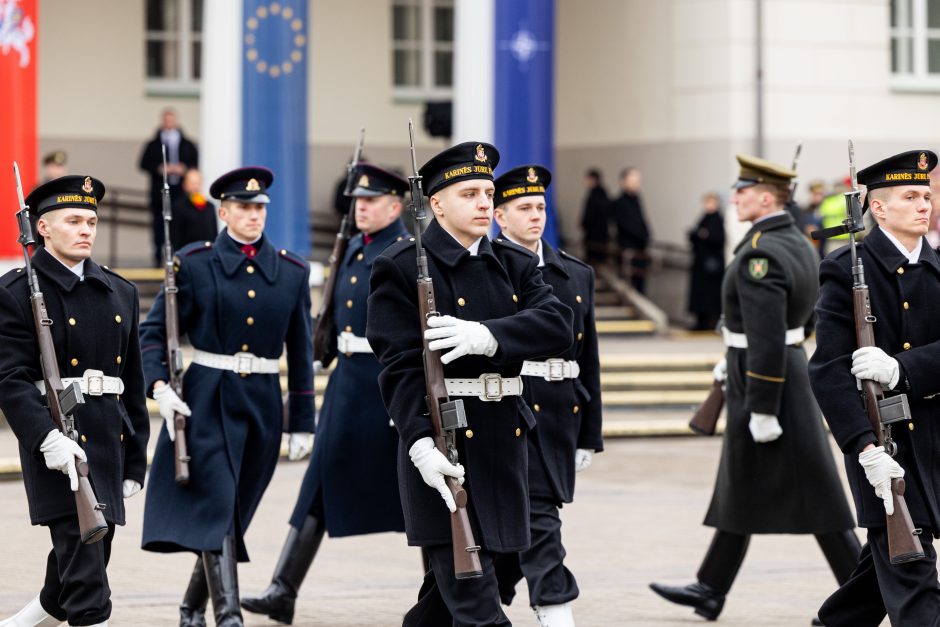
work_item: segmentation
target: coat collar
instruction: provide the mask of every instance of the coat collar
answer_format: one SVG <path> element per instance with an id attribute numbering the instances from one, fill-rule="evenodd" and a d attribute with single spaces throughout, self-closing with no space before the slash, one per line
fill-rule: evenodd
<path id="1" fill-rule="evenodd" d="M 250 260 L 241 250 L 241 245 L 230 237 L 227 232 L 227 228 L 223 228 L 215 240 L 214 250 L 221 263 L 223 270 L 227 276 L 232 276 L 245 264 Z M 268 283 L 276 282 L 278 267 L 278 256 L 272 244 L 267 240 L 266 236 L 262 235 L 261 239 L 255 243 L 258 252 L 251 261 L 257 266 Z"/>
<path id="2" fill-rule="evenodd" d="M 570 276 L 563 258 L 558 253 L 545 239 L 542 239 L 542 252 L 545 263 L 545 265 L 554 267 L 567 278 Z"/>
<path id="3" fill-rule="evenodd" d="M 422 243 L 428 251 L 437 259 L 449 267 L 455 267 L 465 259 L 470 257 L 470 253 L 452 236 L 439 225 L 436 219 L 433 219 L 423 234 Z M 478 256 L 489 259 L 499 264 L 488 238 L 484 236 L 481 241 L 478 252 Z"/>
<path id="4" fill-rule="evenodd" d="M 43 247 L 39 247 L 32 257 L 32 266 L 36 271 L 52 281 L 61 289 L 66 292 L 70 292 L 81 282 L 78 276 L 73 273 L 54 257 Z M 108 290 L 113 291 L 112 283 L 101 267 L 90 258 L 85 261 L 84 269 L 85 281 L 99 284 Z"/>
<path id="5" fill-rule="evenodd" d="M 359 252 L 363 253 L 364 261 L 369 264 L 390 245 L 399 239 L 409 237 L 409 234 L 400 220 L 397 220 L 384 229 L 374 234 L 372 241 L 367 247 L 364 243 L 363 233 L 359 233 L 350 240 L 343 264 L 348 264 Z"/>
<path id="6" fill-rule="evenodd" d="M 785 212 L 764 220 L 752 225 L 746 234 L 736 246 L 734 252 L 736 253 L 746 244 L 752 241 L 753 238 L 760 233 L 777 230 L 791 226 L 794 224 L 792 217 L 789 212 Z"/>
<path id="7" fill-rule="evenodd" d="M 888 274 L 895 274 L 900 267 L 908 264 L 908 260 L 876 224 L 864 239 L 865 248 L 871 250 L 874 254 L 870 255 Z M 940 275 L 940 258 L 927 241 L 923 241 L 919 261 L 932 268 L 936 275 Z"/>

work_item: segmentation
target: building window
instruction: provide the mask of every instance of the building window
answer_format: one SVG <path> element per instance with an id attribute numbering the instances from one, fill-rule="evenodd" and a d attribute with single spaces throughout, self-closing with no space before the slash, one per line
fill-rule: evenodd
<path id="1" fill-rule="evenodd" d="M 940 0 L 890 0 L 890 28 L 892 85 L 905 89 L 925 89 L 933 91 L 940 88 Z"/>
<path id="2" fill-rule="evenodd" d="M 203 0 L 146 0 L 146 31 L 145 44 L 146 82 L 148 91 L 163 94 L 198 95 L 201 69 Z"/>
<path id="3" fill-rule="evenodd" d="M 452 96 L 453 72 L 454 0 L 394 0 L 392 7 L 392 38 L 393 44 L 392 71 L 396 97 L 420 99 L 448 97 Z"/>

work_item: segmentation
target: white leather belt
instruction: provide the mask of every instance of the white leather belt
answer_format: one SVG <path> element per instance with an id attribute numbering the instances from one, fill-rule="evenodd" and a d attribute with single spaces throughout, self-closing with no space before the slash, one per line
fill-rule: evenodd
<path id="1" fill-rule="evenodd" d="M 445 386 L 449 396 L 475 396 L 484 401 L 499 401 L 505 396 L 518 396 L 522 394 L 523 385 L 521 377 L 503 377 L 496 373 L 484 373 L 477 379 L 445 378 Z"/>
<path id="2" fill-rule="evenodd" d="M 375 353 L 366 338 L 357 336 L 350 332 L 343 331 L 337 337 L 337 349 L 338 353 Z"/>
<path id="3" fill-rule="evenodd" d="M 565 360 L 558 358 L 555 358 L 544 361 L 524 361 L 520 374 L 521 375 L 542 377 L 547 381 L 561 381 L 565 379 L 574 379 L 578 377 L 580 372 L 579 364 L 575 361 L 571 360 Z"/>
<path id="4" fill-rule="evenodd" d="M 105 376 L 101 370 L 87 369 L 81 377 L 76 377 L 62 378 L 61 381 L 64 387 L 70 386 L 74 382 L 78 382 L 82 393 L 91 396 L 101 396 L 105 394 L 122 394 L 125 388 L 123 380 L 118 377 Z M 46 395 L 44 381 L 41 380 L 33 382 L 42 395 Z"/>
<path id="5" fill-rule="evenodd" d="M 725 346 L 731 348 L 747 349 L 748 345 L 747 336 L 743 333 L 732 332 L 725 327 L 722 327 L 722 334 Z M 804 328 L 796 328 L 794 329 L 788 329 L 785 334 L 785 345 L 795 345 L 805 341 L 805 333 Z"/>
<path id="6" fill-rule="evenodd" d="M 239 352 L 233 355 L 224 355 L 211 353 L 197 349 L 193 353 L 192 363 L 211 368 L 235 372 L 241 374 L 279 374 L 279 359 L 271 359 L 258 357 L 249 352 Z"/>

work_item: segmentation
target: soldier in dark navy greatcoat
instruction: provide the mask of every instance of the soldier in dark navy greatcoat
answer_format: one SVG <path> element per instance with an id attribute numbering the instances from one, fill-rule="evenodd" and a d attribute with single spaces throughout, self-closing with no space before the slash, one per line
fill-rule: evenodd
<path id="1" fill-rule="evenodd" d="M 220 200 L 219 217 L 227 225 L 214 242 L 192 243 L 176 253 L 180 332 L 187 334 L 195 352 L 183 379 L 183 400 L 167 384 L 165 304 L 161 293 L 140 330 L 146 384 L 170 428 L 161 430 L 152 465 L 146 503 L 142 544 L 145 550 L 161 552 L 189 551 L 200 554 L 181 608 L 180 625 L 203 625 L 208 585 L 217 625 L 243 625 L 238 596 L 236 562 L 249 559 L 243 537 L 275 469 L 280 451 L 283 415 L 278 362 L 286 346 L 288 374 L 288 430 L 294 435 L 312 433 L 314 426 L 313 375 L 308 264 L 300 257 L 275 245 L 263 232 L 273 174 L 264 168 L 250 167 L 228 172 L 213 183 L 209 194 Z M 187 422 L 191 477 L 187 487 L 175 484 L 172 418 L 176 410 L 191 415 Z"/>
<path id="2" fill-rule="evenodd" d="M 449 395 L 465 402 L 468 426 L 456 435 L 461 466 L 454 466 L 435 448 L 426 407 L 415 243 L 409 239 L 392 245 L 373 262 L 366 336 L 383 366 L 379 381 L 384 401 L 400 435 L 398 462 L 400 492 L 409 544 L 425 547 L 430 565 L 419 601 L 406 615 L 404 625 L 442 625 L 434 611 L 446 605 L 456 625 L 508 625 L 499 597 L 493 564 L 495 554 L 517 552 L 529 548 L 528 435 L 536 421 L 522 398 L 521 366 L 524 360 L 551 357 L 568 349 L 572 343 L 572 311 L 558 300 L 543 281 L 534 256 L 508 242 L 490 242 L 486 236 L 492 220 L 493 168 L 499 160 L 497 150 L 489 144 L 468 142 L 450 148 L 430 160 L 420 169 L 434 218 L 422 237 L 440 316 L 431 317 L 427 334 L 430 350 L 440 350 Z M 483 577 L 455 579 L 449 511 L 456 508 L 444 479 L 444 474 L 465 479 L 470 521 L 480 552 Z"/>
<path id="3" fill-rule="evenodd" d="M 716 376 L 727 380 L 727 422 L 714 492 L 704 523 L 717 529 L 699 569 L 696 582 L 686 586 L 651 584 L 651 588 L 669 601 L 693 607 L 697 615 L 715 621 L 741 565 L 753 534 L 814 534 L 838 582 L 848 580 L 861 548 L 819 411 L 810 388 L 803 340 L 814 326 L 813 307 L 818 287 L 816 253 L 785 209 L 795 171 L 755 157 L 737 155 L 741 170 L 732 195 L 739 220 L 753 223 L 734 251 L 734 257 L 726 269 L 722 289 L 726 357 L 716 369 Z"/>
<path id="4" fill-rule="evenodd" d="M 495 180 L 495 218 L 501 229 L 500 239 L 507 239 L 535 254 L 545 282 L 553 288 L 553 294 L 574 312 L 574 344 L 566 351 L 547 361 L 525 361 L 521 370 L 524 380 L 523 396 L 534 414 L 538 427 L 529 435 L 529 480 L 531 547 L 519 553 L 500 557 L 496 564 L 503 602 L 511 602 L 517 582 L 524 576 L 528 584 L 530 602 L 541 624 L 553 627 L 567 627 L 575 625 L 570 604 L 580 593 L 575 578 L 564 564 L 565 550 L 561 540 L 560 508 L 574 499 L 575 473 L 589 467 L 594 453 L 602 450 L 600 380 L 597 336 L 594 319 L 594 271 L 590 266 L 553 247 L 541 237 L 545 227 L 545 191 L 551 180 L 551 173 L 544 167 L 534 164 L 520 166 L 506 172 Z"/>
<path id="5" fill-rule="evenodd" d="M 67 620 L 69 625 L 106 625 L 111 612 L 110 589 L 106 572 L 115 525 L 126 524 L 123 500 L 139 492 L 144 481 L 149 430 L 138 334 L 139 304 L 136 286 L 91 260 L 97 225 L 97 205 L 106 192 L 101 182 L 88 176 L 65 176 L 48 182 L 35 189 L 27 199 L 41 242 L 31 261 L 45 299 L 60 374 L 65 385 L 78 382 L 85 401 L 74 410 L 77 443 L 59 432 L 45 404 L 42 370 L 26 272 L 20 267 L 0 277 L 0 407 L 17 439 L 32 524 L 48 526 L 53 547 L 48 558 L 45 582 L 40 594 L 13 618 L 0 621 L 0 625 L 52 627 Z M 109 528 L 106 537 L 93 544 L 81 543 L 73 492 L 78 488 L 75 459 L 88 460 L 89 479 Z"/>
<path id="6" fill-rule="evenodd" d="M 858 182 L 868 187 L 866 203 L 876 223 L 856 250 L 869 292 L 875 346 L 858 349 L 853 312 L 853 279 L 851 253 L 847 246 L 829 255 L 820 265 L 820 293 L 817 305 L 817 348 L 809 364 L 810 379 L 821 409 L 842 452 L 860 526 L 867 529 L 867 540 L 852 576 L 820 607 L 819 616 L 827 627 L 873 627 L 881 624 L 886 614 L 893 626 L 936 625 L 940 622 L 940 596 L 934 539 L 940 536 L 940 472 L 936 469 L 940 440 L 940 258 L 924 237 L 929 229 L 931 210 L 930 172 L 938 163 L 937 154 L 924 149 L 897 154 L 858 172 Z M 906 393 L 912 420 L 894 424 L 891 435 L 897 449 L 894 459 L 878 444 L 857 386 L 856 378 L 880 382 L 887 397 Z M 903 476 L 906 486 L 904 497 L 925 553 L 925 559 L 898 564 L 890 563 L 885 519 L 894 509 L 890 480 Z"/>
<path id="7" fill-rule="evenodd" d="M 361 232 L 351 239 L 338 271 L 334 295 L 334 323 L 339 335 L 333 339 L 329 355 L 315 355 L 325 367 L 337 360 L 327 386 L 318 420 L 313 452 L 290 523 L 291 527 L 269 587 L 260 597 L 242 599 L 242 608 L 291 624 L 296 596 L 325 532 L 334 537 L 405 530 L 398 490 L 396 463 L 399 438 L 382 401 L 377 379 L 382 369 L 365 336 L 370 273 L 375 258 L 390 245 L 409 236 L 399 219 L 408 182 L 398 175 L 364 162 L 353 172 L 356 226 Z"/>

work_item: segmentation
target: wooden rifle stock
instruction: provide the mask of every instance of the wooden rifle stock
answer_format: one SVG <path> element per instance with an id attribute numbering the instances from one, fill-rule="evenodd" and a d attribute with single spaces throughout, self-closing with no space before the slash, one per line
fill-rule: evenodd
<path id="1" fill-rule="evenodd" d="M 725 402 L 725 397 L 723 388 L 724 382 L 717 380 L 714 380 L 707 397 L 694 413 L 689 423 L 689 426 L 691 430 L 701 435 L 710 436 L 714 435 L 716 430 L 716 425 Z"/>
<path id="2" fill-rule="evenodd" d="M 886 516 L 886 522 L 890 560 L 893 565 L 924 559 L 925 555 L 922 545 L 918 537 L 919 530 L 915 529 L 904 497 L 905 483 L 902 478 L 895 478 L 891 483 L 894 507 L 894 513 Z M 874 317 L 871 312 L 869 290 L 863 282 L 853 286 L 853 306 L 858 348 L 875 346 L 873 327 Z M 878 401 L 884 396 L 880 384 L 871 380 L 863 380 L 861 384 L 866 409 L 872 428 L 877 435 L 879 445 L 884 446 L 889 453 L 893 443 L 890 438 L 891 426 L 883 423 Z"/>
<path id="3" fill-rule="evenodd" d="M 183 368 L 183 360 L 180 348 L 176 272 L 173 261 L 173 255 L 169 224 L 172 219 L 172 212 L 166 168 L 166 146 L 162 145 L 164 183 L 162 191 L 162 208 L 164 232 L 164 249 L 163 253 L 165 276 L 164 286 L 165 308 L 165 324 L 167 340 L 167 361 L 170 379 L 169 384 L 178 397 L 182 398 L 183 393 L 181 375 Z M 175 480 L 178 485 L 187 486 L 190 479 L 189 457 L 186 434 L 186 417 L 177 412 L 174 416 L 173 426 L 174 434 Z"/>

